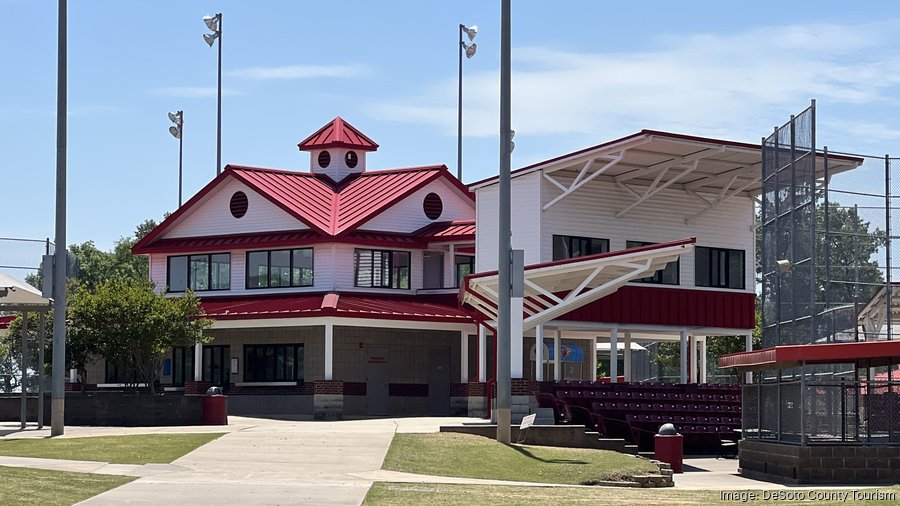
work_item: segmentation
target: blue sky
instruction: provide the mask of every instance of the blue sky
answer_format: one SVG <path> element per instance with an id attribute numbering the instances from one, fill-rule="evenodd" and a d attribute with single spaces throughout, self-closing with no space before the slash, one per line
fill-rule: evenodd
<path id="1" fill-rule="evenodd" d="M 457 24 L 478 24 L 478 55 L 465 63 L 465 181 L 496 175 L 498 143 L 499 2 L 345 1 L 129 1 L 94 0 L 69 2 L 69 243 L 91 240 L 104 249 L 146 218 L 158 219 L 177 205 L 177 142 L 168 133 L 167 110 L 185 110 L 185 200 L 215 176 L 215 51 L 202 42 L 203 15 L 224 12 L 223 162 L 305 170 L 309 156 L 296 150 L 296 143 L 339 114 L 382 145 L 367 159 L 371 169 L 442 163 L 456 171 L 456 121 Z M 889 2 L 753 2 L 679 2 L 515 1 L 513 7 L 513 127 L 517 132 L 514 168 L 646 128 L 754 142 L 817 98 L 820 144 L 844 151 L 900 154 L 900 51 L 895 34 L 900 32 L 900 4 Z M 56 2 L 37 0 L 0 0 L 0 170 L 4 200 L 0 237 L 53 237 L 55 149 Z"/>

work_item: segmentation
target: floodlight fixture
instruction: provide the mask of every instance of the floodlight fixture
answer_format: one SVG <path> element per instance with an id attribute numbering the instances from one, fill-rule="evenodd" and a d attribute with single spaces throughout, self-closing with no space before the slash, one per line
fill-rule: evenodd
<path id="1" fill-rule="evenodd" d="M 169 129 L 170 134 L 177 139 L 181 139 L 181 130 L 176 126 L 170 126 Z"/>
<path id="2" fill-rule="evenodd" d="M 221 159 L 221 121 L 222 99 L 222 47 L 223 17 L 221 12 L 211 16 L 205 16 L 203 20 L 206 26 L 213 33 L 204 34 L 203 39 L 211 48 L 218 39 L 218 62 L 217 85 L 217 137 L 216 174 L 218 175 L 221 171 L 222 164 Z"/>
<path id="3" fill-rule="evenodd" d="M 476 36 L 478 28 L 475 24 L 469 27 L 463 24 L 459 24 L 459 39 L 458 43 L 459 59 L 458 88 L 458 126 L 457 159 L 457 178 L 462 182 L 462 102 L 463 86 L 462 77 L 463 55 L 465 55 L 466 59 L 470 59 L 476 54 L 477 46 L 473 41 Z M 468 38 L 471 44 L 465 44 L 463 36 L 465 34 Z"/>
<path id="4" fill-rule="evenodd" d="M 211 47 L 213 46 L 215 42 L 218 37 L 218 33 L 214 33 L 212 34 L 203 34 L 203 38 L 206 43 Z"/>
<path id="5" fill-rule="evenodd" d="M 791 261 L 786 259 L 776 261 L 777 268 L 779 272 L 784 273 L 788 272 L 792 270 L 793 265 Z"/>
<path id="6" fill-rule="evenodd" d="M 222 14 L 217 14 L 213 16 L 204 16 L 203 20 L 208 29 L 214 32 L 219 32 L 219 21 Z"/>
<path id="7" fill-rule="evenodd" d="M 477 24 L 470 27 L 465 27 L 467 26 L 460 24 L 460 30 L 467 35 L 470 41 L 473 41 L 477 33 L 478 29 Z"/>
<path id="8" fill-rule="evenodd" d="M 467 44 L 463 43 L 463 46 L 466 58 L 470 59 L 476 54 L 477 48 L 477 44 L 475 43 Z"/>

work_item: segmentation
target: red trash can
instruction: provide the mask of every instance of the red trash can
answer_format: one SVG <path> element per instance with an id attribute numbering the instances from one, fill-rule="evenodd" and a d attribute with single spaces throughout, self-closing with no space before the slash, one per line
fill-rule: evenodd
<path id="1" fill-rule="evenodd" d="M 207 425 L 228 425 L 227 415 L 228 411 L 228 397 L 220 394 L 212 394 L 208 391 L 206 396 L 202 397 L 202 424 Z"/>
<path id="2" fill-rule="evenodd" d="M 674 473 L 683 473 L 683 436 L 679 434 L 669 435 L 661 435 L 659 434 L 654 436 L 655 454 L 655 459 L 670 464 Z"/>

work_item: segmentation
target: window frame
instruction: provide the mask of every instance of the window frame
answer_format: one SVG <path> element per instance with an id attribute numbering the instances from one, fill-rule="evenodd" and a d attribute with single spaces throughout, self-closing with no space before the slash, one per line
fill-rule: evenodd
<path id="1" fill-rule="evenodd" d="M 607 238 L 581 236 L 558 234 L 553 234 L 551 241 L 551 252 L 553 261 L 565 260 L 609 252 L 610 250 L 610 240 Z M 582 255 L 576 256 L 570 256 L 563 258 L 557 258 L 556 253 L 556 246 L 557 238 L 559 238 L 566 242 L 566 248 L 570 253 L 572 250 L 571 243 L 573 240 L 586 241 L 591 251 Z M 601 241 L 601 251 L 593 251 L 592 245 L 593 241 Z"/>
<path id="2" fill-rule="evenodd" d="M 670 286 L 680 286 L 680 257 L 673 262 L 670 262 L 663 269 L 656 271 L 652 277 L 631 280 L 630 282 L 635 283 Z M 626 249 L 655 245 L 661 243 L 655 242 L 626 240 Z M 664 278 L 665 271 L 673 263 L 675 264 L 675 282 L 666 282 Z"/>
<path id="3" fill-rule="evenodd" d="M 466 265 L 470 267 L 469 271 L 469 275 L 474 274 L 475 272 L 475 255 L 468 255 L 454 254 L 454 267 L 455 283 L 454 287 L 459 288 L 464 276 L 460 276 L 460 266 Z M 469 260 L 466 262 L 459 262 L 459 258 L 466 258 Z"/>
<path id="4" fill-rule="evenodd" d="M 699 287 L 735 290 L 746 290 L 746 250 L 716 247 L 702 246 L 695 246 L 694 250 L 695 262 L 695 286 Z M 725 269 L 724 271 L 726 279 L 725 283 L 713 284 L 713 268 L 716 263 L 713 260 L 713 252 L 725 254 Z M 730 267 L 732 254 L 740 254 L 741 275 L 739 277 L 739 286 L 731 286 L 731 272 Z M 708 284 L 700 284 L 697 274 L 700 270 L 699 257 L 697 253 L 699 249 L 708 250 L 707 257 L 708 261 L 706 265 Z"/>
<path id="5" fill-rule="evenodd" d="M 304 361 L 305 357 L 305 348 L 304 343 L 255 343 L 243 345 L 243 356 L 244 364 L 242 376 L 244 382 L 249 383 L 292 382 L 299 384 L 304 383 L 305 375 Z M 284 357 L 288 357 L 288 348 L 293 349 L 294 379 L 287 379 L 287 360 L 284 360 L 282 367 L 283 379 L 277 379 L 276 369 L 278 361 L 278 350 L 284 348 Z M 250 360 L 251 351 L 255 356 L 257 348 L 263 350 L 263 361 L 268 362 L 271 356 L 273 377 L 268 377 L 269 363 L 264 364 L 261 378 L 256 359 Z M 271 349 L 271 354 L 266 350 Z M 253 367 L 249 366 L 252 362 Z"/>
<path id="6" fill-rule="evenodd" d="M 249 290 L 266 289 L 272 289 L 309 288 L 315 285 L 315 247 L 305 247 L 303 248 L 295 248 L 268 250 L 259 250 L 247 251 L 245 254 L 245 288 Z M 287 252 L 289 259 L 289 264 L 288 268 L 289 276 L 289 281 L 288 285 L 272 286 L 271 282 L 272 276 L 272 253 Z M 311 263 L 309 269 L 311 273 L 309 284 L 294 284 L 293 271 L 295 267 L 294 262 L 295 252 L 307 250 L 311 252 Z M 266 286 L 253 286 L 250 282 L 250 257 L 252 253 L 266 253 Z M 296 267 L 302 270 L 308 268 L 302 267 Z M 304 279 L 301 273 L 300 280 Z"/>
<path id="7" fill-rule="evenodd" d="M 166 257 L 167 261 L 166 276 L 166 288 L 168 293 L 184 293 L 188 291 L 197 292 L 226 291 L 231 289 L 231 252 L 217 252 L 215 253 L 189 254 L 183 255 L 171 255 Z M 213 264 L 212 257 L 223 255 L 228 256 L 228 275 L 226 278 L 227 286 L 224 288 L 212 288 L 213 272 Z M 191 257 L 206 257 L 207 267 L 207 277 L 206 284 L 207 288 L 203 289 L 198 289 L 192 288 L 193 280 L 191 265 Z M 187 271 L 186 274 L 186 285 L 184 290 L 174 290 L 171 288 L 172 260 L 177 258 L 182 258 L 186 259 L 185 267 Z"/>
<path id="8" fill-rule="evenodd" d="M 411 251 L 401 250 L 386 250 L 362 248 L 354 248 L 354 287 L 361 288 L 391 289 L 396 290 L 410 290 L 412 285 L 411 281 L 412 267 L 412 258 Z M 371 258 L 370 281 L 370 285 L 360 285 L 359 273 L 360 255 L 363 251 L 372 253 Z M 387 254 L 389 278 L 388 284 L 384 284 L 383 279 L 380 285 L 375 285 L 375 269 L 376 271 L 375 252 L 383 259 Z M 397 267 L 395 264 L 395 255 L 405 255 L 407 261 L 405 265 L 407 286 L 400 286 L 400 277 L 399 271 L 405 267 Z M 384 266 L 380 264 L 379 269 Z"/>

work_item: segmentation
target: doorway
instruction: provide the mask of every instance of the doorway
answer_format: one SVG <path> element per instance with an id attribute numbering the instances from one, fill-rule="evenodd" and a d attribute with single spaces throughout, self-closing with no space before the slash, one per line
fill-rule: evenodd
<path id="1" fill-rule="evenodd" d="M 389 389 L 388 388 L 389 379 L 386 347 L 380 346 L 367 346 L 366 382 L 367 414 L 375 416 L 386 416 L 388 412 Z"/>
<path id="2" fill-rule="evenodd" d="M 451 355 L 450 348 L 431 348 L 429 352 L 428 393 L 428 414 L 434 416 L 450 416 L 450 403 Z"/>

